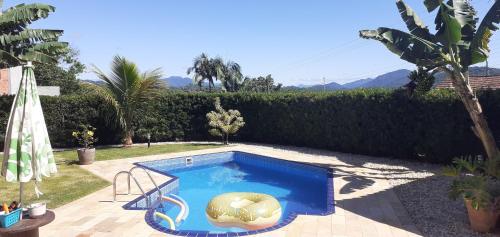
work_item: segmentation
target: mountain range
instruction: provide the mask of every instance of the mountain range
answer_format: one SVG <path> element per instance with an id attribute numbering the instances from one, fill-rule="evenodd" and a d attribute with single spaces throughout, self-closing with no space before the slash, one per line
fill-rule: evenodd
<path id="1" fill-rule="evenodd" d="M 322 84 L 318 85 L 302 86 L 290 86 L 284 88 L 287 90 L 300 90 L 317 91 L 325 89 L 329 91 L 338 90 L 346 90 L 360 88 L 399 88 L 405 85 L 410 81 L 408 77 L 411 71 L 406 69 L 401 69 L 395 71 L 389 72 L 381 75 L 374 78 L 370 78 L 360 79 L 352 82 L 341 84 L 334 82 L 323 85 Z M 471 76 L 486 76 L 486 67 L 472 67 L 468 70 Z M 492 76 L 495 75 L 500 75 L 500 68 L 488 68 L 488 75 Z M 436 83 L 442 80 L 445 76 L 442 72 L 435 75 L 436 79 Z"/>
<path id="2" fill-rule="evenodd" d="M 389 72 L 373 78 L 366 78 L 343 84 L 332 82 L 324 85 L 320 84 L 316 85 L 306 85 L 288 86 L 284 87 L 284 90 L 296 90 L 319 91 L 324 89 L 329 91 L 354 89 L 359 88 L 399 88 L 405 85 L 409 82 L 408 76 L 411 71 L 406 69 L 401 69 L 395 71 Z M 185 88 L 190 86 L 193 84 L 191 78 L 178 76 L 172 76 L 161 79 L 166 83 L 169 88 Z M 468 70 L 471 76 L 486 76 L 486 67 L 472 67 Z M 500 68 L 488 68 L 488 75 L 500 75 Z M 436 76 L 436 83 L 442 80 L 446 76 L 442 73 L 438 73 Z M 85 81 L 97 84 L 102 84 L 102 82 L 98 81 L 85 80 Z"/>
<path id="3" fill-rule="evenodd" d="M 193 84 L 191 78 L 178 76 L 172 76 L 162 79 L 167 85 L 168 87 L 173 88 L 181 88 L 189 86 Z"/>

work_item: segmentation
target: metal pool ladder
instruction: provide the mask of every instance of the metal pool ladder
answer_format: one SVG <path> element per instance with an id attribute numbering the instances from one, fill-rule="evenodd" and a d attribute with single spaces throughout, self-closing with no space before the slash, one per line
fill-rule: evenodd
<path id="1" fill-rule="evenodd" d="M 131 178 L 132 178 L 141 192 L 146 201 L 146 206 L 147 208 L 151 207 L 151 202 L 150 198 L 146 195 L 146 193 L 138 181 L 133 174 L 133 170 L 139 169 L 143 170 L 148 176 L 152 183 L 154 184 L 155 188 L 158 192 L 159 193 L 158 198 L 160 200 L 162 196 L 162 192 L 161 191 L 149 172 L 145 169 L 139 166 L 134 166 L 128 171 L 121 171 L 117 173 L 114 177 L 113 184 L 113 202 L 117 201 L 116 200 L 116 194 L 117 196 L 116 188 L 117 178 L 122 174 L 127 174 L 128 193 L 126 194 L 130 195 L 131 193 L 131 187 L 130 182 Z"/>

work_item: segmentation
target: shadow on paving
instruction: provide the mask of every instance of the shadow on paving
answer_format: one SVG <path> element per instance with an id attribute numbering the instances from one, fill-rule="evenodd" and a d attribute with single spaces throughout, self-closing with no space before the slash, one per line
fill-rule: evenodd
<path id="1" fill-rule="evenodd" d="M 443 166 L 432 164 L 385 158 L 378 158 L 313 149 L 259 144 L 259 146 L 264 146 L 317 156 L 335 156 L 343 165 L 328 165 L 328 157 L 320 163 L 308 162 L 311 164 L 326 167 L 333 168 L 335 173 L 333 179 L 341 179 L 342 186 L 335 197 L 336 207 L 340 207 L 345 210 L 375 221 L 417 234 L 421 234 L 425 236 L 499 236 L 500 232 L 498 229 L 494 234 L 481 234 L 470 230 L 466 209 L 462 200 L 453 201 L 448 198 L 448 189 L 451 183 L 451 178 L 438 175 Z M 356 191 L 362 193 L 376 184 L 376 180 L 386 180 L 391 186 L 387 189 L 361 195 L 355 195 Z M 353 172 L 349 169 L 359 169 Z"/>

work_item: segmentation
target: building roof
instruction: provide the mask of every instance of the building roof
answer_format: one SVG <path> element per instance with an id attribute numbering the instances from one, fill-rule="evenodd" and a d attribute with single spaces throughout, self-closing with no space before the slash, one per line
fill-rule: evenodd
<path id="1" fill-rule="evenodd" d="M 471 86 L 474 90 L 479 89 L 500 89 L 500 76 L 492 76 L 484 77 L 486 76 L 476 77 L 472 77 L 472 76 L 469 78 Z M 446 78 L 439 82 L 435 85 L 435 88 L 453 88 L 452 82 L 451 82 L 450 78 Z"/>

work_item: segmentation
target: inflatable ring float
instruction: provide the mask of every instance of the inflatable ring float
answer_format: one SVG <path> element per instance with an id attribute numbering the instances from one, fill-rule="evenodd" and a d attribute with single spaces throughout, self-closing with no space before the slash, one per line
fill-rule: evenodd
<path id="1" fill-rule="evenodd" d="M 282 212 L 279 202 L 273 197 L 267 194 L 253 193 L 228 193 L 217 196 L 210 200 L 206 208 L 207 219 L 214 225 L 222 227 L 237 227 L 249 230 L 256 230 L 270 227 L 276 224 L 280 220 Z"/>

